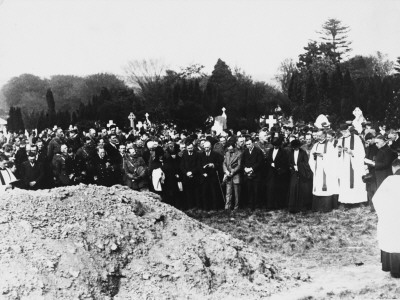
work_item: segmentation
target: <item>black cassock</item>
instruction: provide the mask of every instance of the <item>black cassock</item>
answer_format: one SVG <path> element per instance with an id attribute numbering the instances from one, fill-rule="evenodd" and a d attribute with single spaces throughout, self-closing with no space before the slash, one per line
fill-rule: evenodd
<path id="1" fill-rule="evenodd" d="M 183 188 L 184 194 L 183 209 L 189 209 L 200 206 L 199 188 L 200 168 L 200 154 L 194 151 L 190 156 L 185 149 L 181 158 L 180 167 L 181 172 L 183 179 Z M 192 172 L 193 176 L 188 178 L 187 174 L 188 172 Z"/>
<path id="2" fill-rule="evenodd" d="M 290 150 L 289 158 L 291 178 L 290 177 L 289 199 L 288 208 L 289 212 L 294 213 L 311 209 L 312 201 L 313 174 L 310 168 L 306 151 L 300 148 L 298 153 L 297 164 L 296 164 L 294 156 L 294 150 Z M 297 166 L 297 171 L 295 170 L 295 166 Z"/>
<path id="3" fill-rule="evenodd" d="M 267 156 L 268 175 L 267 176 L 267 209 L 282 209 L 287 207 L 287 200 L 289 181 L 289 160 L 288 156 L 287 151 L 280 147 L 274 160 L 273 155 L 274 148 L 270 149 L 270 150 Z M 274 168 L 272 165 L 273 162 Z"/>
<path id="4" fill-rule="evenodd" d="M 219 185 L 219 181 L 217 173 L 220 169 L 220 163 L 221 161 L 220 156 L 218 153 L 211 151 L 209 155 L 205 152 L 200 153 L 201 176 L 201 182 L 200 186 L 201 190 L 201 202 L 202 208 L 206 210 L 223 208 L 222 207 L 224 203 L 221 189 Z M 209 164 L 213 164 L 215 167 L 209 167 Z M 204 174 L 208 174 L 205 178 Z"/>

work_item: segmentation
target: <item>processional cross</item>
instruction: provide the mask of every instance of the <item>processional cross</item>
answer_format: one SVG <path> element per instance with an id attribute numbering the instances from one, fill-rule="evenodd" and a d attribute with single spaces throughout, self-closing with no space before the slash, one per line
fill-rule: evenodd
<path id="1" fill-rule="evenodd" d="M 273 125 L 277 123 L 277 121 L 278 120 L 274 119 L 273 115 L 269 115 L 269 118 L 264 122 L 269 125 L 269 129 L 271 129 Z"/>

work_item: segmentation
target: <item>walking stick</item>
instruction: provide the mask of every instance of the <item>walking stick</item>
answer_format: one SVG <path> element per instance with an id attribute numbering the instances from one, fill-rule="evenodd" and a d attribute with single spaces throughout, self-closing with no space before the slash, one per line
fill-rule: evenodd
<path id="1" fill-rule="evenodd" d="M 217 175 L 218 181 L 218 182 L 222 196 L 224 203 L 225 206 L 226 202 L 225 196 L 223 192 L 223 190 L 221 184 L 221 183 L 218 172 L 219 171 L 215 170 Z"/>

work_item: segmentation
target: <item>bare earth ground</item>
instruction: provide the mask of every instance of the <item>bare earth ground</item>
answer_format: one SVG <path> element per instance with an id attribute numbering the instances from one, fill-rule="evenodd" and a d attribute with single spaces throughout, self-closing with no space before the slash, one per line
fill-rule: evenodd
<path id="1" fill-rule="evenodd" d="M 16 190 L 0 194 L 0 300 L 32 300 L 93 299 L 97 300 L 154 299 L 205 299 L 209 300 L 234 299 L 400 299 L 400 280 L 391 279 L 389 275 L 381 271 L 376 236 L 376 215 L 364 207 L 346 211 L 341 210 L 326 214 L 310 213 L 292 215 L 286 212 L 242 211 L 235 213 L 191 211 L 186 214 L 160 202 L 159 197 L 151 193 L 138 193 L 121 186 L 110 188 L 80 185 L 79 186 L 32 192 Z"/>
<path id="2" fill-rule="evenodd" d="M 392 279 L 389 274 L 381 271 L 380 254 L 376 238 L 376 230 L 377 216 L 366 207 L 347 210 L 337 210 L 328 214 L 316 213 L 309 213 L 291 214 L 282 211 L 268 212 L 260 210 L 253 212 L 246 210 L 241 210 L 235 213 L 190 211 L 189 215 L 210 226 L 218 229 L 246 242 L 251 246 L 265 253 L 281 268 L 299 275 L 296 287 L 290 287 L 271 296 L 270 299 L 400 299 L 400 280 Z"/>
<path id="3" fill-rule="evenodd" d="M 14 190 L 0 194 L 0 300 L 34 300 L 91 299 L 95 300 L 166 299 L 240 299 L 253 300 L 264 299 L 300 282 L 301 277 L 281 269 L 269 256 L 249 246 L 245 242 L 190 218 L 184 213 L 160 202 L 157 195 L 150 193 L 139 193 L 122 186 L 106 187 L 78 185 L 78 186 L 37 191 Z"/>

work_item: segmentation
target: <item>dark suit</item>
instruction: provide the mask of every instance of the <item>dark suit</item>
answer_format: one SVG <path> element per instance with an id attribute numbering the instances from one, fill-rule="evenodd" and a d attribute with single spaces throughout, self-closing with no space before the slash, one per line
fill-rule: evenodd
<path id="1" fill-rule="evenodd" d="M 21 169 L 22 173 L 22 179 L 23 185 L 26 189 L 35 190 L 42 188 L 44 172 L 43 165 L 41 162 L 35 162 L 33 167 L 29 161 L 24 161 L 26 162 L 22 163 Z M 29 183 L 35 181 L 36 183 L 32 188 L 29 184 Z"/>
<path id="2" fill-rule="evenodd" d="M 76 136 L 68 138 L 66 142 L 67 146 L 73 150 L 73 153 L 77 153 L 76 152 L 82 145 L 80 139 L 78 135 L 76 135 Z"/>
<path id="3" fill-rule="evenodd" d="M 188 209 L 192 208 L 196 206 L 200 206 L 199 187 L 199 177 L 201 169 L 200 162 L 200 157 L 198 153 L 194 152 L 190 156 L 186 150 L 182 156 L 180 166 L 183 178 L 183 189 L 185 196 L 184 205 L 184 209 Z M 188 178 L 187 173 L 192 171 L 192 176 Z"/>
<path id="4" fill-rule="evenodd" d="M 250 208 L 254 209 L 259 203 L 259 194 L 260 186 L 262 178 L 262 170 L 264 163 L 264 156 L 263 151 L 256 147 L 253 147 L 251 154 L 248 148 L 245 149 L 242 158 L 243 168 L 252 168 L 253 172 L 249 174 L 245 174 L 244 176 L 246 184 L 248 199 Z"/>
<path id="5" fill-rule="evenodd" d="M 267 183 L 267 201 L 266 205 L 268 209 L 279 209 L 287 207 L 287 199 L 289 183 L 289 158 L 286 151 L 280 147 L 274 159 L 273 154 L 274 149 L 271 149 L 267 155 L 267 164 L 268 168 Z"/>
<path id="6" fill-rule="evenodd" d="M 118 146 L 111 143 L 108 143 L 104 145 L 104 148 L 108 158 L 113 167 L 112 174 L 111 179 L 110 177 L 111 183 L 109 184 L 113 185 L 116 184 L 121 184 L 122 180 L 122 172 L 121 168 L 123 160 L 123 159 L 118 149 Z"/>
<path id="7" fill-rule="evenodd" d="M 393 161 L 397 156 L 397 154 L 393 152 L 391 148 L 386 144 L 378 150 L 378 151 L 375 158 L 375 172 L 377 184 L 378 189 L 381 184 L 388 176 L 393 175 L 391 165 Z"/>
<path id="8" fill-rule="evenodd" d="M 397 139 L 397 140 L 392 142 L 392 144 L 390 146 L 391 149 L 396 152 L 400 149 L 400 137 L 398 138 Z"/>
<path id="9" fill-rule="evenodd" d="M 17 170 L 16 177 L 19 179 L 21 179 L 23 175 L 22 164 L 29 159 L 28 158 L 25 148 L 20 148 L 16 151 L 15 158 L 15 165 Z"/>
<path id="10" fill-rule="evenodd" d="M 372 199 L 377 189 L 377 184 L 376 179 L 375 170 L 374 166 L 368 165 L 368 170 L 369 172 L 373 177 L 370 181 L 366 183 L 367 194 L 368 202 L 370 205 L 373 210 L 373 208 Z M 379 149 L 377 147 L 375 143 L 372 143 L 365 148 L 365 158 L 375 161 L 376 155 Z"/>

